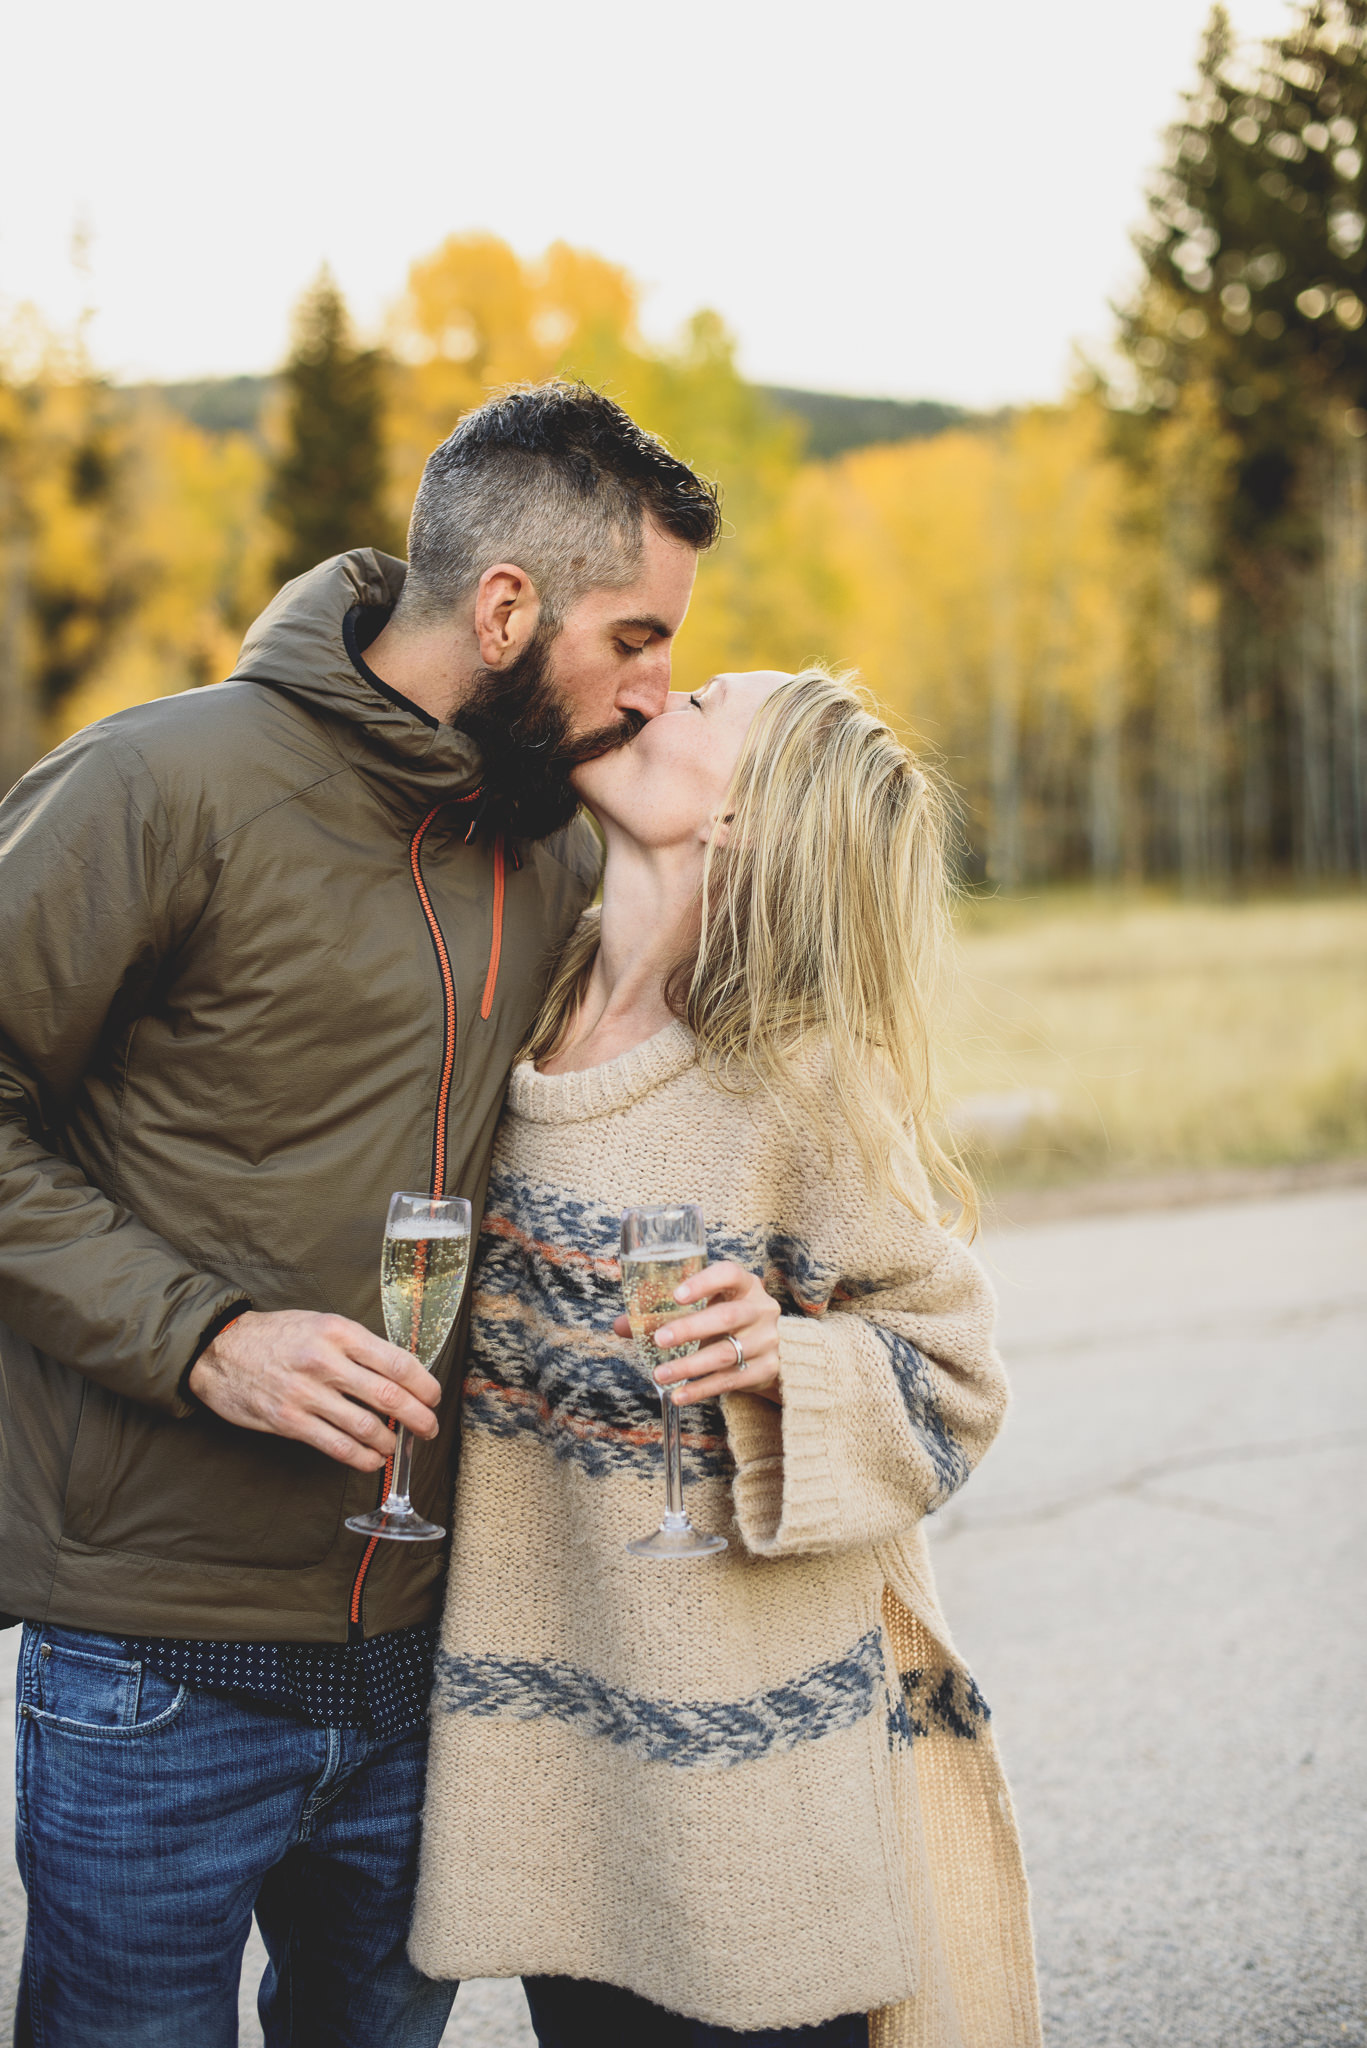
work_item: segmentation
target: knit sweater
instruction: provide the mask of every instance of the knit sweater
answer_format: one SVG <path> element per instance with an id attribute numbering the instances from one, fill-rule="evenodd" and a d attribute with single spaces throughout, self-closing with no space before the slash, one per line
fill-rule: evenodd
<path id="1" fill-rule="evenodd" d="M 989 1283 L 960 1240 L 868 1191 L 852 1149 L 832 1157 L 758 1092 L 724 1093 L 700 1073 L 692 1036 L 677 1022 L 611 1063 L 563 1076 L 516 1068 L 497 1145 L 476 1273 L 448 1598 L 437 1656 L 427 1812 L 411 1956 L 432 1977 L 560 1974 L 611 1982 L 690 2017 L 728 2028 L 793 2027 L 869 2010 L 874 2048 L 1030 2048 L 1040 2039 L 1027 1895 L 1012 1811 L 980 1694 L 953 1648 L 937 1603 L 919 1523 L 959 1487 L 998 1429 L 1007 1402 Z M 758 1273 L 778 1300 L 782 1406 L 744 1392 L 682 1410 L 686 1502 L 696 1526 L 728 1536 L 727 1552 L 688 1564 L 634 1558 L 623 1546 L 659 1524 L 663 1488 L 659 1394 L 612 1320 L 620 1310 L 619 1228 L 625 1205 L 687 1199 L 703 1204 L 710 1253 Z"/>

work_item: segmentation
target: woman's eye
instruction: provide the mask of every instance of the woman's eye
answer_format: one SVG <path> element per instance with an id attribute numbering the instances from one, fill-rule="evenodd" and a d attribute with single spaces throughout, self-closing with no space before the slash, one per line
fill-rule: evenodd
<path id="1" fill-rule="evenodd" d="M 688 700 L 692 706 L 702 712 L 703 707 L 701 701 L 696 693 L 690 693 Z"/>

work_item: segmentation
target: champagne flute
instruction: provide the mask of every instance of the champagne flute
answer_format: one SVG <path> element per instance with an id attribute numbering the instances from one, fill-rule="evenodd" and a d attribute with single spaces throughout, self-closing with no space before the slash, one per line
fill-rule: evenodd
<path id="1" fill-rule="evenodd" d="M 399 1191 L 391 1197 L 382 1249 L 381 1292 L 386 1334 L 391 1342 L 411 1352 L 429 1369 L 442 1350 L 456 1321 L 468 1269 L 472 1214 L 470 1202 L 462 1198 L 443 1199 Z M 440 1540 L 447 1531 L 414 1512 L 409 1497 L 413 1441 L 405 1427 L 394 1423 L 395 1449 L 388 1468 L 386 1495 L 378 1507 L 369 1513 L 347 1518 L 346 1527 L 363 1535 L 405 1541 Z"/>
<path id="2" fill-rule="evenodd" d="M 705 1226 L 701 1209 L 696 1203 L 633 1207 L 624 1213 L 621 1237 L 621 1269 L 626 1308 L 640 1361 L 654 1383 L 655 1369 L 665 1360 L 697 1352 L 698 1341 L 676 1345 L 663 1354 L 653 1343 L 655 1331 L 706 1306 L 702 1300 L 684 1306 L 674 1301 L 674 1290 L 684 1279 L 702 1270 L 706 1262 Z M 692 1526 L 683 1504 L 680 1411 L 667 1387 L 661 1388 L 666 1512 L 656 1532 L 627 1543 L 629 1553 L 650 1558 L 693 1559 L 717 1553 L 728 1548 L 726 1537 L 698 1531 Z"/>

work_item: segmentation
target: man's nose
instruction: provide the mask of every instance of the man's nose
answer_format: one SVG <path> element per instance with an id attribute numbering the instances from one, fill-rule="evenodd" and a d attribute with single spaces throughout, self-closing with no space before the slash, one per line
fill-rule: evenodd
<path id="1" fill-rule="evenodd" d="M 647 719 L 653 719 L 665 711 L 669 694 L 671 660 L 670 647 L 665 645 L 656 650 L 651 650 L 635 664 L 629 681 L 617 694 L 616 702 L 618 710 L 635 710 Z"/>

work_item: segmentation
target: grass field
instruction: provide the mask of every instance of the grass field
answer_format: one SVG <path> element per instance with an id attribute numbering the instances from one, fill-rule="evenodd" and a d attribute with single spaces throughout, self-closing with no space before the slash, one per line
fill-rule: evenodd
<path id="1" fill-rule="evenodd" d="M 1367 897 L 1289 898 L 1230 904 L 1054 892 L 1035 897 L 965 903 L 943 1068 L 949 1096 L 960 1101 L 965 1136 L 984 1180 L 1002 1187 L 1188 1167 L 1303 1162 L 1367 1153 Z"/>

